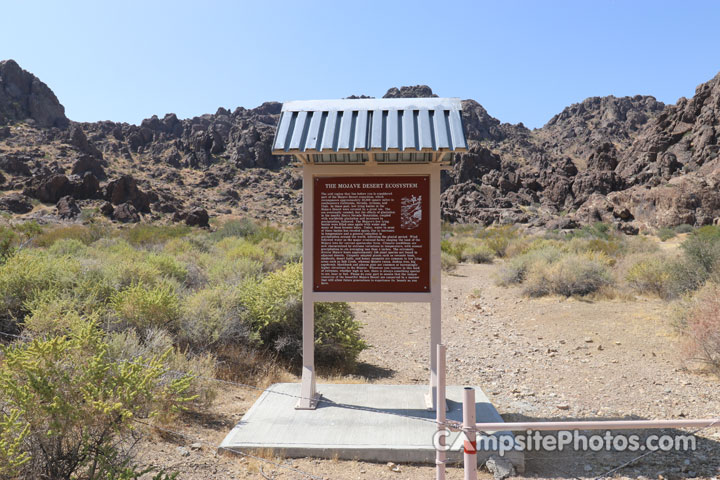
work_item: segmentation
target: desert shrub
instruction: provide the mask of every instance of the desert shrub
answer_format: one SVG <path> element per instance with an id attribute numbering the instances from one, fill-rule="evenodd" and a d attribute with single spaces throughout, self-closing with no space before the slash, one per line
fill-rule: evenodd
<path id="1" fill-rule="evenodd" d="M 14 253 L 17 240 L 17 235 L 12 229 L 5 227 L 0 226 L 0 264 L 1 264 Z"/>
<path id="2" fill-rule="evenodd" d="M 550 244 L 538 243 L 537 248 L 530 250 L 523 254 L 513 258 L 508 261 L 499 269 L 496 280 L 497 285 L 505 286 L 523 283 L 531 267 L 537 263 L 542 263 L 549 264 L 558 260 L 563 254 L 562 250 L 553 243 Z"/>
<path id="3" fill-rule="evenodd" d="M 717 284 L 709 283 L 693 297 L 688 306 L 682 314 L 681 326 L 686 337 L 685 351 L 693 359 L 701 361 L 720 374 L 720 288 Z"/>
<path id="4" fill-rule="evenodd" d="M 63 226 L 47 230 L 37 236 L 33 241 L 35 245 L 42 247 L 49 247 L 59 240 L 68 239 L 72 239 L 80 242 L 85 245 L 89 245 L 104 236 L 108 233 L 106 227 L 94 224 L 89 226 L 83 225 L 73 225 Z"/>
<path id="5" fill-rule="evenodd" d="M 92 322 L 78 323 L 69 335 L 15 344 L 2 348 L 3 361 L 0 365 L 0 392 L 4 415 L 3 419 L 7 424 L 9 414 L 16 433 L 10 443 L 15 446 L 10 464 L 24 478 L 74 478 L 97 479 L 118 478 L 134 471 L 126 452 L 122 450 L 133 431 L 133 419 L 151 416 L 160 411 L 181 408 L 188 399 L 185 394 L 190 378 L 184 375 L 164 383 L 159 381 L 164 373 L 163 356 L 157 356 L 120 363 L 109 360 L 102 332 Z M 9 463 L 4 463 L 0 468 L 4 470 Z"/>
<path id="6" fill-rule="evenodd" d="M 578 254 L 583 253 L 601 253 L 610 257 L 618 257 L 623 251 L 624 244 L 616 237 L 608 236 L 604 238 L 592 237 L 576 237 L 569 240 L 566 246 L 567 251 Z"/>
<path id="7" fill-rule="evenodd" d="M 242 257 L 230 259 L 224 259 L 207 254 L 202 260 L 205 266 L 207 278 L 210 284 L 217 284 L 238 285 L 244 282 L 246 279 L 259 277 L 263 271 L 263 264 L 260 262 L 247 257 Z"/>
<path id="8" fill-rule="evenodd" d="M 302 263 L 292 263 L 277 271 L 269 274 L 260 281 L 250 281 L 244 286 L 242 295 L 243 303 L 247 311 L 249 321 L 263 343 L 285 357 L 295 359 L 300 358 L 302 331 Z M 327 365 L 350 366 L 354 363 L 359 353 L 367 347 L 359 334 L 360 324 L 355 321 L 348 305 L 344 303 L 330 304 L 316 303 L 315 308 L 315 346 L 317 360 Z"/>
<path id="9" fill-rule="evenodd" d="M 147 256 L 146 262 L 151 266 L 155 268 L 162 275 L 171 278 L 173 278 L 180 282 L 184 282 L 186 280 L 188 273 L 187 267 L 184 265 L 174 257 L 170 255 L 162 253 L 152 253 Z"/>
<path id="10" fill-rule="evenodd" d="M 181 224 L 161 225 L 156 225 L 145 223 L 138 223 L 124 232 L 124 236 L 130 244 L 140 246 L 156 244 L 160 244 L 174 238 L 182 237 L 189 234 L 192 230 L 189 226 Z"/>
<path id="11" fill-rule="evenodd" d="M 272 253 L 265 250 L 260 246 L 250 241 L 243 238 L 231 237 L 227 237 L 218 242 L 215 247 L 214 251 L 228 260 L 232 260 L 240 258 L 246 258 L 260 262 L 264 264 L 268 263 L 272 261 Z"/>
<path id="12" fill-rule="evenodd" d="M 67 255 L 72 256 L 78 256 L 85 253 L 87 250 L 86 244 L 74 238 L 66 238 L 55 241 L 48 250 L 50 254 L 57 256 L 63 256 Z"/>
<path id="13" fill-rule="evenodd" d="M 597 222 L 591 225 L 586 225 L 578 229 L 573 231 L 572 236 L 576 237 L 587 238 L 596 238 L 605 240 L 609 239 L 612 233 L 612 229 L 610 225 L 602 222 Z"/>
<path id="14" fill-rule="evenodd" d="M 258 232 L 259 228 L 255 222 L 247 218 L 243 218 L 238 220 L 229 220 L 223 223 L 216 231 L 211 234 L 214 239 L 219 240 L 229 237 L 252 237 Z"/>
<path id="15" fill-rule="evenodd" d="M 141 331 L 159 327 L 164 328 L 175 327 L 175 323 L 180 315 L 180 302 L 172 285 L 164 282 L 153 286 L 148 286 L 138 281 L 114 294 L 110 300 L 110 306 L 118 321 L 136 328 Z"/>
<path id="16" fill-rule="evenodd" d="M 668 298 L 670 294 L 671 269 L 669 260 L 663 256 L 650 254 L 640 258 L 633 263 L 628 269 L 625 275 L 625 279 L 630 287 L 637 292 L 645 294 L 649 293 L 656 295 L 661 298 Z"/>
<path id="17" fill-rule="evenodd" d="M 446 252 L 441 252 L 441 270 L 446 272 L 450 272 L 456 269 L 458 264 L 457 258 L 453 255 Z"/>
<path id="18" fill-rule="evenodd" d="M 140 361 L 150 358 L 158 352 L 167 352 L 162 359 L 165 371 L 160 378 L 161 383 L 171 382 L 179 376 L 188 375 L 190 379 L 185 395 L 195 407 L 203 408 L 208 406 L 217 395 L 217 383 L 213 381 L 216 374 L 216 360 L 212 353 L 193 355 L 183 351 L 174 346 L 174 339 L 167 331 L 160 329 L 149 329 L 141 340 L 133 328 L 122 331 L 110 333 L 107 337 L 108 351 L 108 358 L 112 361 L 122 363 Z"/>
<path id="19" fill-rule="evenodd" d="M 446 239 L 441 241 L 441 253 L 444 253 L 453 257 L 458 261 L 462 261 L 463 251 L 467 245 L 466 243 L 458 239 L 454 238 Z"/>
<path id="20" fill-rule="evenodd" d="M 35 295 L 42 290 L 53 288 L 64 289 L 74 285 L 79 271 L 79 264 L 75 261 L 68 257 L 56 257 L 49 255 L 45 252 L 36 250 L 22 250 L 7 260 L 4 264 L 0 265 L 0 317 L 8 317 L 19 320 L 27 312 L 22 306 Z"/>
<path id="21" fill-rule="evenodd" d="M 506 251 L 511 242 L 521 236 L 518 230 L 515 226 L 509 225 L 505 225 L 501 226 L 488 228 L 478 234 L 478 235 L 490 249 L 494 251 L 496 256 L 503 257 L 506 255 Z"/>
<path id="22" fill-rule="evenodd" d="M 716 226 L 704 226 L 696 230 L 682 243 L 681 247 L 685 255 L 690 262 L 700 267 L 709 274 L 717 267 L 720 262 L 720 227 Z"/>
<path id="23" fill-rule="evenodd" d="M 56 290 L 50 289 L 39 292 L 23 306 L 29 312 L 23 321 L 24 333 L 32 338 L 46 338 L 66 334 L 76 325 L 88 319 L 95 321 L 99 319 L 100 312 L 89 309 L 81 299 L 68 293 L 61 293 Z"/>
<path id="24" fill-rule="evenodd" d="M 675 229 L 667 227 L 662 227 L 657 230 L 657 235 L 660 240 L 664 242 L 668 240 L 677 236 L 677 233 Z"/>
<path id="25" fill-rule="evenodd" d="M 486 245 L 481 244 L 467 246 L 462 253 L 462 260 L 467 262 L 476 263 L 492 263 L 496 252 Z"/>
<path id="26" fill-rule="evenodd" d="M 675 232 L 679 234 L 689 233 L 693 231 L 694 227 L 692 225 L 686 224 L 682 224 L 675 227 L 674 228 Z"/>
<path id="27" fill-rule="evenodd" d="M 568 296 L 577 295 L 585 295 L 595 292 L 612 283 L 607 258 L 603 254 L 587 253 L 583 254 L 568 254 L 553 262 L 542 261 L 534 263 L 529 269 L 524 285 L 524 292 L 531 296 L 542 296 L 552 294 Z"/>
<path id="28" fill-rule="evenodd" d="M 18 409 L 8 409 L 8 411 L 0 411 L 0 478 L 6 479 L 19 478 L 22 472 L 23 466 L 31 460 L 29 453 L 23 448 L 29 433 L 30 426 L 19 418 L 21 413 Z"/>
<path id="29" fill-rule="evenodd" d="M 668 297 L 676 297 L 699 289 L 709 280 L 720 281 L 720 227 L 708 226 L 697 229 L 681 243 L 682 256 L 668 264 L 670 279 L 668 287 Z"/>
<path id="30" fill-rule="evenodd" d="M 182 310 L 179 321 L 178 336 L 180 341 L 196 350 L 205 351 L 211 348 L 217 348 L 220 344 L 235 343 L 247 343 L 251 337 L 251 329 L 247 321 L 241 295 L 242 291 L 241 287 L 229 285 L 215 285 L 193 292 L 184 299 Z"/>

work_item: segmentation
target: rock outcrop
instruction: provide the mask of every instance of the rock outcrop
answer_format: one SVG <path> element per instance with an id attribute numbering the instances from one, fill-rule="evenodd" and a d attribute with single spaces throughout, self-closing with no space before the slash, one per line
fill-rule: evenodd
<path id="1" fill-rule="evenodd" d="M 620 97 L 592 97 L 566 108 L 540 129 L 530 130 L 522 124 L 501 123 L 474 100 L 463 100 L 463 116 L 469 151 L 451 156 L 452 169 L 442 174 L 441 214 L 446 221 L 483 223 L 519 223 L 550 228 L 572 228 L 594 221 L 610 222 L 627 232 L 686 223 L 700 225 L 720 221 L 718 190 L 720 186 L 720 75 L 697 88 L 695 96 L 667 107 L 650 96 Z M 11 61 L 0 62 L 0 130 L 0 190 L 15 192 L 0 197 L 0 208 L 21 213 L 33 198 L 51 206 L 62 200 L 63 211 L 72 212 L 70 197 L 79 209 L 89 206 L 120 222 L 165 218 L 205 227 L 210 216 L 229 214 L 246 215 L 283 222 L 299 222 L 302 179 L 295 170 L 286 168 L 293 159 L 271 155 L 271 144 L 282 104 L 269 101 L 253 109 L 218 109 L 215 113 L 182 120 L 172 113 L 143 120 L 139 125 L 112 122 L 76 123 L 66 120 L 63 108 L 46 85 Z M 436 96 L 427 85 L 388 89 L 385 98 Z"/>
<path id="2" fill-rule="evenodd" d="M 64 128 L 68 126 L 69 122 L 65 116 L 64 109 L 50 88 L 31 73 L 24 70 L 13 60 L 0 61 L 0 125 L 13 122 L 31 120 L 37 127 L 55 127 Z"/>

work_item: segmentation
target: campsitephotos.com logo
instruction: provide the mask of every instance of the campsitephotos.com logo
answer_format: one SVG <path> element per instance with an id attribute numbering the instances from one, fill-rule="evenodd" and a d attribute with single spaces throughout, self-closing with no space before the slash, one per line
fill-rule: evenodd
<path id="1" fill-rule="evenodd" d="M 696 447 L 696 437 L 692 435 L 650 435 L 645 437 L 635 434 L 630 435 L 618 434 L 608 431 L 601 434 L 586 435 L 576 431 L 559 431 L 552 434 L 544 433 L 538 431 L 528 430 L 522 433 L 515 434 L 499 433 L 495 435 L 478 435 L 475 445 L 477 450 L 498 452 L 502 457 L 506 452 L 519 451 L 529 452 L 534 451 L 562 451 L 566 449 L 576 451 L 627 451 L 632 452 L 655 451 L 694 451 Z M 450 430 L 438 430 L 433 437 L 433 444 L 436 449 L 446 451 L 472 448 L 473 443 L 468 440 L 464 431 L 452 438 Z"/>

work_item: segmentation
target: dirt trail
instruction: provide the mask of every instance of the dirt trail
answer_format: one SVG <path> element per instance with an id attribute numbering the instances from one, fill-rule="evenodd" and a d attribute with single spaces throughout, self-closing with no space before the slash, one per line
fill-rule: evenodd
<path id="1" fill-rule="evenodd" d="M 560 419 L 635 418 L 699 418 L 720 416 L 720 383 L 717 378 L 687 371 L 679 351 L 679 341 L 672 329 L 667 303 L 652 299 L 585 301 L 561 298 L 528 299 L 516 288 L 504 288 L 494 285 L 493 276 L 500 265 L 460 265 L 453 274 L 443 276 L 443 336 L 448 349 L 448 384 L 480 385 L 507 421 Z M 424 383 L 428 381 L 429 306 L 418 304 L 353 304 L 358 320 L 365 324 L 362 334 L 372 346 L 361 355 L 360 377 L 336 378 L 331 381 L 364 381 L 386 383 Z M 211 449 L 190 450 L 187 456 L 177 456 L 178 445 L 189 445 L 186 440 L 166 438 L 148 446 L 147 454 L 182 471 L 180 478 L 307 478 L 280 468 L 262 464 L 254 460 L 217 457 Z M 659 478 L 712 477 L 720 475 L 720 429 L 702 431 L 695 452 L 656 453 L 617 473 L 634 478 Z M 596 477 L 634 457 L 640 453 L 566 452 L 527 452 L 525 477 L 546 478 Z M 433 467 L 400 465 L 400 472 L 392 472 L 386 465 L 330 460 L 296 459 L 286 460 L 286 464 L 328 479 L 434 479 Z M 228 387 L 206 417 L 178 425 L 181 430 L 216 445 L 255 400 L 254 393 Z M 461 468 L 450 468 L 448 479 L 462 479 Z M 481 477 L 492 478 L 486 471 Z"/>

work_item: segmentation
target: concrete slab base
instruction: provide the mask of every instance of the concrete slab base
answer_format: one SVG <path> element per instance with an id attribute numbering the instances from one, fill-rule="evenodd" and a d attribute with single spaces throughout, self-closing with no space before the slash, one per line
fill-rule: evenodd
<path id="1" fill-rule="evenodd" d="M 435 463 L 433 436 L 437 430 L 436 423 L 411 417 L 434 420 L 435 413 L 426 409 L 424 396 L 429 387 L 421 385 L 343 384 L 318 384 L 317 389 L 322 396 L 316 410 L 295 410 L 297 398 L 300 394 L 300 384 L 281 383 L 270 386 L 225 438 L 220 448 L 230 451 L 234 448 L 241 451 L 270 450 L 286 457 L 305 457 L 349 459 L 378 462 L 415 463 Z M 478 463 L 483 463 L 490 455 L 497 454 L 501 444 L 505 450 L 505 457 L 513 463 L 519 472 L 524 471 L 524 455 L 522 451 L 508 451 L 515 444 L 511 432 L 496 432 L 488 438 L 478 440 Z M 479 387 L 476 387 L 476 422 L 502 422 L 503 420 Z M 448 386 L 447 391 L 447 420 L 462 421 L 462 386 Z M 453 446 L 448 453 L 448 462 L 462 462 L 462 439 L 455 441 L 460 433 L 450 433 L 445 444 Z"/>

